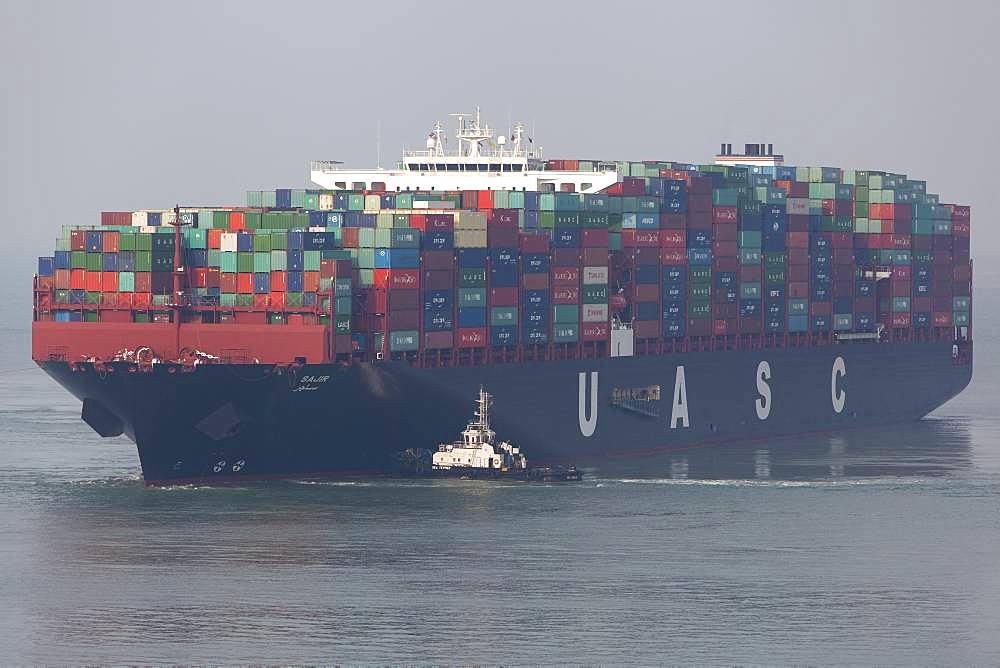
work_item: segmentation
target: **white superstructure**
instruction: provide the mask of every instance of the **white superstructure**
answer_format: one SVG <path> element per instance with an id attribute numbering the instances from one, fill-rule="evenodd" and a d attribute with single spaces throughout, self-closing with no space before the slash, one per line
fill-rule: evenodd
<path id="1" fill-rule="evenodd" d="M 344 169 L 338 161 L 314 161 L 311 166 L 311 180 L 321 188 L 329 190 L 383 190 L 387 192 L 481 190 L 561 191 L 571 189 L 576 192 L 588 193 L 601 191 L 617 182 L 618 176 L 613 164 L 599 164 L 593 171 L 545 170 L 540 148 L 535 150 L 533 139 L 526 136 L 523 123 L 516 123 L 508 136 L 495 136 L 493 128 L 481 121 L 479 107 L 474 114 L 453 114 L 458 120 L 455 149 L 450 149 L 441 121 L 435 123 L 426 141 L 425 149 L 403 151 L 402 158 L 394 169 Z"/>
<path id="2" fill-rule="evenodd" d="M 476 419 L 470 422 L 462 433 L 462 441 L 439 445 L 438 451 L 432 454 L 432 465 L 434 469 L 492 469 L 500 471 L 525 470 L 526 466 L 526 459 L 519 449 L 504 441 L 494 446 L 495 432 L 490 428 L 489 413 L 492 397 L 481 387 L 475 415 Z"/>

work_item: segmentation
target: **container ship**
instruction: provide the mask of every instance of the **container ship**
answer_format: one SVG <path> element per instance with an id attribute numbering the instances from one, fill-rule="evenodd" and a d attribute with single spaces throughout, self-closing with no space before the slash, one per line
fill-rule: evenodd
<path id="1" fill-rule="evenodd" d="M 722 145 L 712 164 L 546 159 L 520 123 L 499 136 L 477 112 L 458 116 L 453 136 L 436 122 L 420 150 L 406 150 L 395 167 L 352 171 L 334 160 L 311 163 L 312 189 L 252 190 L 243 206 L 102 212 L 93 225 L 64 225 L 52 255 L 40 258 L 34 282 L 32 355 L 42 369 L 82 401 L 82 419 L 103 437 L 125 434 L 135 442 L 146 483 L 392 472 L 402 449 L 433 446 L 462 428 L 470 400 L 484 384 L 496 399 L 492 424 L 542 463 L 592 460 L 917 420 L 966 388 L 972 373 L 972 273 L 969 206 L 942 203 L 925 182 L 887 171 L 788 166 L 769 144 Z"/>

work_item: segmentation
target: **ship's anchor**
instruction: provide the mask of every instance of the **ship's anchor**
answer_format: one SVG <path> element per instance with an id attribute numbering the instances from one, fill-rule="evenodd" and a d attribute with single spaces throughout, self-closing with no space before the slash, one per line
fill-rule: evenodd
<path id="1" fill-rule="evenodd" d="M 227 462 L 224 460 L 218 460 L 213 467 L 213 472 L 217 474 L 222 472 L 226 467 Z"/>
<path id="2" fill-rule="evenodd" d="M 235 473 L 235 472 L 239 472 L 245 467 L 246 463 L 246 459 L 238 459 L 233 465 L 231 470 Z"/>

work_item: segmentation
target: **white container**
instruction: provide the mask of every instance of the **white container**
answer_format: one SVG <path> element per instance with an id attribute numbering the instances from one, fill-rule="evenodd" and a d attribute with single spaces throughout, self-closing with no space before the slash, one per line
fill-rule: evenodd
<path id="1" fill-rule="evenodd" d="M 608 267 L 604 266 L 598 267 L 583 267 L 582 283 L 586 285 L 608 284 Z"/>
<path id="2" fill-rule="evenodd" d="M 237 252 L 238 248 L 237 243 L 237 233 L 225 232 L 221 234 L 220 250 L 224 252 Z"/>
<path id="3" fill-rule="evenodd" d="M 609 318 L 609 306 L 606 304 L 584 304 L 582 307 L 582 321 L 587 323 L 608 322 Z"/>

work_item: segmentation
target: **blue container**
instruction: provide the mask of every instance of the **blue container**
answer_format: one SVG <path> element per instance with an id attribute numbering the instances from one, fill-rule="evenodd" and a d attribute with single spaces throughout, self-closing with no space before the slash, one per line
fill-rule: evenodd
<path id="1" fill-rule="evenodd" d="M 526 210 L 524 213 L 524 225 L 525 229 L 529 229 L 534 230 L 539 228 L 538 221 L 539 216 L 537 211 L 530 211 Z"/>
<path id="2" fill-rule="evenodd" d="M 666 196 L 662 203 L 661 211 L 672 214 L 681 214 L 687 212 L 686 201 L 686 196 L 682 194 Z"/>
<path id="3" fill-rule="evenodd" d="M 373 228 L 377 227 L 377 214 L 373 213 L 361 213 L 360 220 L 360 227 L 369 228 Z"/>
<path id="4" fill-rule="evenodd" d="M 395 196 L 388 194 L 380 194 L 380 209 L 395 209 Z"/>
<path id="5" fill-rule="evenodd" d="M 299 232 L 302 236 L 302 249 L 307 251 L 312 250 L 324 251 L 337 250 L 338 246 L 336 236 L 333 232 Z"/>
<path id="6" fill-rule="evenodd" d="M 765 327 L 765 331 L 772 333 L 783 332 L 785 329 L 785 319 L 776 317 L 774 318 L 766 318 L 764 323 Z"/>
<path id="7" fill-rule="evenodd" d="M 61 310 L 54 311 L 55 321 L 60 322 L 70 322 L 71 315 L 71 311 Z"/>
<path id="8" fill-rule="evenodd" d="M 669 283 L 664 283 L 662 289 L 662 296 L 664 301 L 682 300 L 685 296 L 686 288 L 683 284 Z"/>
<path id="9" fill-rule="evenodd" d="M 77 305 L 82 305 L 86 298 L 86 291 L 81 289 L 71 289 L 70 292 L 70 304 Z"/>
<path id="10" fill-rule="evenodd" d="M 807 315 L 788 315 L 788 332 L 806 332 L 809 328 L 809 320 Z"/>
<path id="11" fill-rule="evenodd" d="M 687 267 L 682 265 L 666 265 L 662 267 L 662 279 L 665 285 L 669 284 L 682 286 L 686 284 L 687 272 Z"/>
<path id="12" fill-rule="evenodd" d="M 710 231 L 698 229 L 689 229 L 687 232 L 687 246 L 689 249 L 696 248 L 711 248 L 712 244 L 712 235 Z"/>
<path id="13" fill-rule="evenodd" d="M 526 326 L 533 327 L 540 327 L 547 324 L 549 321 L 547 308 L 534 307 L 530 307 L 522 310 L 521 316 Z"/>
<path id="14" fill-rule="evenodd" d="M 300 251 L 304 250 L 304 232 L 296 230 L 288 232 L 287 237 L 287 250 L 292 251 Z"/>
<path id="15" fill-rule="evenodd" d="M 726 289 L 737 284 L 737 272 L 724 272 L 720 271 L 715 273 L 715 286 L 719 289 Z"/>
<path id="16" fill-rule="evenodd" d="M 187 251 L 187 259 L 189 264 L 193 267 L 203 268 L 208 266 L 208 251 L 204 249 L 191 249 Z"/>
<path id="17" fill-rule="evenodd" d="M 526 211 L 539 211 L 539 199 L 540 201 L 539 193 L 534 191 L 526 191 L 524 194 L 524 207 Z"/>
<path id="18" fill-rule="evenodd" d="M 286 253 L 286 267 L 288 271 L 298 271 L 300 272 L 304 270 L 304 251 L 300 250 L 288 250 Z"/>
<path id="19" fill-rule="evenodd" d="M 930 283 L 915 283 L 913 286 L 913 290 L 914 296 L 929 296 L 931 293 L 931 287 Z"/>
<path id="20" fill-rule="evenodd" d="M 786 251 L 786 242 L 785 235 L 783 232 L 779 234 L 771 234 L 765 233 L 762 239 L 762 249 L 764 253 L 780 253 Z"/>
<path id="21" fill-rule="evenodd" d="M 678 338 L 684 336 L 686 319 L 684 318 L 664 320 L 662 330 L 663 336 L 670 338 Z"/>
<path id="22" fill-rule="evenodd" d="M 484 327 L 486 324 L 486 309 L 478 307 L 460 307 L 458 310 L 458 317 L 459 327 Z"/>
<path id="23" fill-rule="evenodd" d="M 826 315 L 814 315 L 810 317 L 810 323 L 811 331 L 818 332 L 827 332 L 830 328 L 830 316 Z"/>
<path id="24" fill-rule="evenodd" d="M 419 251 L 416 249 L 402 248 L 377 248 L 375 251 L 375 265 L 377 269 L 412 268 L 419 268 Z"/>
<path id="25" fill-rule="evenodd" d="M 491 268 L 489 278 L 491 287 L 517 287 L 518 280 L 517 273 L 517 267 L 513 264 L 504 264 L 500 265 L 495 265 Z"/>
<path id="26" fill-rule="evenodd" d="M 768 284 L 765 288 L 765 297 L 770 301 L 785 300 L 785 283 L 780 284 Z"/>
<path id="27" fill-rule="evenodd" d="M 712 259 L 712 253 L 710 249 L 690 248 L 687 251 L 689 265 L 698 266 L 706 266 L 711 265 Z"/>
<path id="28" fill-rule="evenodd" d="M 433 310 L 424 312 L 424 331 L 445 331 L 454 329 L 454 325 L 453 316 L 451 310 Z"/>
<path id="29" fill-rule="evenodd" d="M 454 248 L 454 232 L 447 230 L 432 230 L 425 233 L 421 239 L 421 248 L 425 250 L 449 250 Z"/>
<path id="30" fill-rule="evenodd" d="M 459 268 L 482 268 L 486 267 L 486 261 L 488 253 L 486 248 L 462 248 L 458 250 L 458 264 Z"/>
<path id="31" fill-rule="evenodd" d="M 810 234 L 810 251 L 814 253 L 818 251 L 824 251 L 829 252 L 831 248 L 829 234 L 825 233 L 819 234 Z"/>
<path id="32" fill-rule="evenodd" d="M 312 292 L 304 292 L 303 295 L 303 305 L 307 307 L 314 306 L 317 304 L 317 297 L 316 293 Z"/>
<path id="33" fill-rule="evenodd" d="M 548 328 L 546 327 L 533 328 L 525 327 L 524 332 L 524 343 L 527 345 L 546 345 L 549 339 L 548 334 Z"/>
<path id="34" fill-rule="evenodd" d="M 270 273 L 266 272 L 253 273 L 253 288 L 254 294 L 270 294 Z"/>
<path id="35" fill-rule="evenodd" d="M 54 263 L 56 269 L 71 269 L 71 251 L 54 251 Z"/>
<path id="36" fill-rule="evenodd" d="M 868 297 L 875 294 L 875 288 L 874 281 L 865 279 L 860 279 L 856 281 L 856 286 L 855 295 L 861 297 Z M 837 310 L 837 312 L 846 312 Z"/>
<path id="37" fill-rule="evenodd" d="M 770 318 L 783 317 L 786 312 L 786 305 L 784 300 L 770 301 L 772 300 L 764 300 L 764 316 Z"/>
<path id="38" fill-rule="evenodd" d="M 102 253 L 102 269 L 106 272 L 111 272 L 118 271 L 118 262 L 117 264 L 118 257 L 116 253 Z"/>
<path id="39" fill-rule="evenodd" d="M 102 252 L 102 233 L 99 231 L 85 231 L 85 244 L 86 252 Z"/>
<path id="40" fill-rule="evenodd" d="M 162 214 L 159 212 L 147 212 L 147 226 L 160 226 L 162 219 Z"/>
<path id="41" fill-rule="evenodd" d="M 304 288 L 304 275 L 302 271 L 295 271 L 289 270 L 286 275 L 287 277 L 287 292 L 303 292 Z"/>
<path id="42" fill-rule="evenodd" d="M 288 209 L 292 208 L 291 199 L 291 189 L 275 189 L 275 208 L 282 209 Z"/>
<path id="43" fill-rule="evenodd" d="M 738 220 L 738 230 L 751 232 L 756 231 L 762 231 L 763 227 L 763 218 L 758 214 L 741 214 Z"/>
<path id="44" fill-rule="evenodd" d="M 930 280 L 933 274 L 932 265 L 926 262 L 913 262 L 911 271 L 914 283 L 925 280 Z"/>
<path id="45" fill-rule="evenodd" d="M 490 262 L 495 266 L 516 264 L 518 256 L 518 250 L 515 248 L 493 248 L 488 250 L 490 251 Z"/>
<path id="46" fill-rule="evenodd" d="M 490 340 L 492 346 L 511 346 L 517 344 L 517 325 L 504 325 L 490 328 Z"/>
<path id="47" fill-rule="evenodd" d="M 239 232 L 237 235 L 237 250 L 240 252 L 253 252 L 253 235 L 245 232 Z"/>
<path id="48" fill-rule="evenodd" d="M 351 334 L 352 348 L 360 352 L 366 351 L 367 349 L 368 338 L 366 333 L 357 332 Z"/>
<path id="49" fill-rule="evenodd" d="M 437 290 L 428 290 L 424 292 L 424 311 L 445 310 L 451 312 L 454 300 L 454 295 L 452 290 L 448 289 L 441 289 Z"/>
<path id="50" fill-rule="evenodd" d="M 810 277 L 810 284 L 818 284 L 829 285 L 831 280 L 829 268 L 823 267 L 816 267 L 811 270 Z"/>
<path id="51" fill-rule="evenodd" d="M 343 227 L 344 221 L 344 214 L 341 212 L 325 212 L 325 226 L 329 228 L 339 228 Z"/>
<path id="52" fill-rule="evenodd" d="M 580 246 L 581 232 L 580 228 L 559 228 L 553 230 L 552 242 L 552 246 L 556 248 L 576 248 Z"/>
<path id="53" fill-rule="evenodd" d="M 309 211 L 309 227 L 325 227 L 327 220 L 325 211 Z"/>
<path id="54" fill-rule="evenodd" d="M 344 214 L 344 227 L 358 228 L 363 227 L 362 220 L 362 213 L 354 211 L 349 211 Z"/>
<path id="55" fill-rule="evenodd" d="M 780 204 L 767 204 L 762 207 L 762 213 L 765 221 L 769 223 L 780 220 L 780 221 L 784 221 L 786 216 L 786 206 L 785 202 Z"/>
<path id="56" fill-rule="evenodd" d="M 686 314 L 685 308 L 685 304 L 683 300 L 674 299 L 669 301 L 664 301 L 661 308 L 662 319 L 665 321 L 673 319 L 684 319 Z"/>
<path id="57" fill-rule="evenodd" d="M 659 310 L 659 306 L 657 302 L 636 302 L 634 305 L 636 319 L 644 321 L 652 321 L 660 318 Z"/>
<path id="58" fill-rule="evenodd" d="M 548 273 L 550 265 L 550 255 L 537 253 L 535 254 L 525 254 L 522 258 L 522 269 L 523 273 Z"/>
<path id="59" fill-rule="evenodd" d="M 54 275 L 55 265 L 55 257 L 38 257 L 38 276 L 50 277 Z M 115 255 L 107 254 L 104 256 L 106 257 L 110 256 L 117 259 Z"/>
<path id="60" fill-rule="evenodd" d="M 648 213 L 645 212 L 636 214 L 636 229 L 643 229 L 647 230 L 658 229 L 660 228 L 659 221 L 659 215 L 654 213 Z"/>
<path id="61" fill-rule="evenodd" d="M 522 305 L 525 307 L 531 307 L 548 308 L 548 292 L 545 290 L 524 290 L 522 297 Z"/>
<path id="62" fill-rule="evenodd" d="M 849 297 L 835 297 L 833 300 L 833 311 L 836 313 L 853 313 L 853 298 Z"/>
<path id="63" fill-rule="evenodd" d="M 128 272 L 135 271 L 135 251 L 119 251 L 118 256 L 118 271 L 124 271 Z"/>
<path id="64" fill-rule="evenodd" d="M 751 318 L 760 316 L 762 312 L 762 301 L 759 299 L 749 299 L 740 301 L 739 312 L 739 316 L 743 318 Z"/>
<path id="65" fill-rule="evenodd" d="M 831 291 L 828 284 L 818 283 L 820 284 L 811 284 L 810 289 L 810 298 L 814 301 L 824 301 L 822 302 L 830 301 L 831 297 Z"/>
<path id="66" fill-rule="evenodd" d="M 658 265 L 637 265 L 634 270 L 634 277 L 635 283 L 648 285 L 651 284 L 656 284 L 659 282 L 660 268 Z"/>
<path id="67" fill-rule="evenodd" d="M 854 318 L 855 330 L 861 332 L 869 332 L 873 331 L 875 322 L 874 321 L 874 316 L 869 313 L 856 313 Z"/>
<path id="68" fill-rule="evenodd" d="M 914 312 L 912 315 L 912 323 L 915 328 L 930 328 L 932 321 L 932 315 L 928 312 Z"/>
<path id="69" fill-rule="evenodd" d="M 775 166 L 775 180 L 796 181 L 796 168 L 792 166 Z"/>

